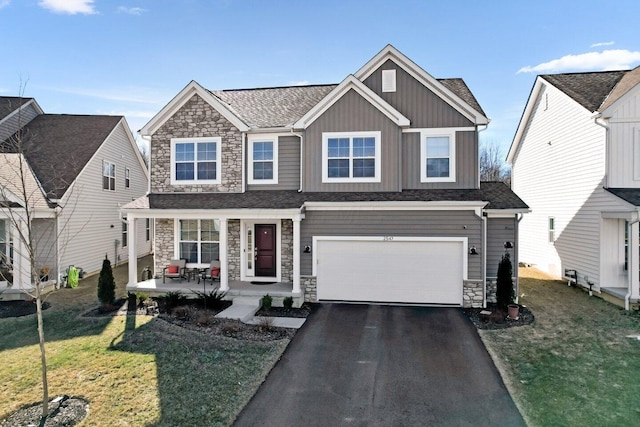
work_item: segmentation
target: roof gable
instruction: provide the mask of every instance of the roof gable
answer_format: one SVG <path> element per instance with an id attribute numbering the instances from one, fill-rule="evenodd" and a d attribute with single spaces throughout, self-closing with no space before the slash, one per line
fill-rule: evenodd
<path id="1" fill-rule="evenodd" d="M 351 74 L 345 79 L 293 125 L 295 129 L 303 129 L 307 127 L 311 124 L 348 92 L 353 90 L 365 99 L 397 125 L 401 127 L 409 127 L 410 121 L 403 115 L 360 81 Z"/>
<path id="2" fill-rule="evenodd" d="M 158 113 L 138 132 L 144 136 L 149 136 L 156 132 L 162 125 L 196 94 L 202 98 L 241 131 L 245 132 L 249 130 L 249 127 L 232 108 L 232 107 L 225 103 L 211 92 L 203 88 L 197 81 L 192 81 L 184 88 Z"/>
<path id="3" fill-rule="evenodd" d="M 454 92 L 451 88 L 455 87 L 464 92 L 459 84 L 460 79 L 451 79 L 445 83 L 436 79 L 390 44 L 384 48 L 353 75 L 359 80 L 363 81 L 390 59 L 403 69 L 409 74 L 450 105 L 463 115 L 476 124 L 488 124 L 489 120 L 484 114 L 481 109 L 476 109 L 479 105 L 476 100 L 474 103 L 467 95 L 464 100 L 459 94 Z"/>
<path id="4" fill-rule="evenodd" d="M 625 73 L 605 100 L 600 107 L 599 110 L 604 117 L 609 117 L 613 114 L 614 106 L 619 101 L 623 100 L 629 96 L 633 96 L 633 94 L 640 86 L 640 65 L 632 70 Z"/>
<path id="5" fill-rule="evenodd" d="M 5 120 L 14 115 L 18 113 L 20 109 L 23 109 L 31 104 L 39 114 L 45 113 L 37 103 L 35 99 L 31 98 L 13 97 L 0 97 L 0 123 Z"/>
<path id="6" fill-rule="evenodd" d="M 597 111 L 610 94 L 614 88 L 628 71 L 607 71 L 603 72 L 569 73 L 539 76 L 566 94 L 572 99 L 585 108 L 590 112 Z"/>

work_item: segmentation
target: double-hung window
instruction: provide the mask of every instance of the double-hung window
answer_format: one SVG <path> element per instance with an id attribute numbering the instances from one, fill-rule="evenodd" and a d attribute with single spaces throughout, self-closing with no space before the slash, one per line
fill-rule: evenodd
<path id="1" fill-rule="evenodd" d="M 103 189 L 106 190 L 115 191 L 115 184 L 116 168 L 115 164 L 107 161 L 103 161 Z"/>
<path id="2" fill-rule="evenodd" d="M 179 259 L 186 259 L 188 263 L 208 264 L 213 260 L 219 260 L 219 238 L 220 222 L 216 219 L 203 219 L 199 220 L 193 219 L 188 220 L 179 220 L 178 226 L 179 246 Z"/>
<path id="3" fill-rule="evenodd" d="M 375 131 L 373 132 L 323 133 L 322 156 L 323 182 L 381 182 L 381 132 Z"/>
<path id="4" fill-rule="evenodd" d="M 248 184 L 278 184 L 278 140 L 277 136 L 261 135 L 249 136 L 248 153 L 249 157 Z"/>
<path id="5" fill-rule="evenodd" d="M 221 151 L 221 137 L 211 137 L 209 138 L 173 138 L 171 141 L 171 182 L 174 185 L 189 184 L 219 184 L 221 175 L 220 167 Z"/>
<path id="6" fill-rule="evenodd" d="M 455 163 L 455 132 L 451 132 L 435 129 L 421 132 L 421 182 L 455 182 L 456 178 Z"/>

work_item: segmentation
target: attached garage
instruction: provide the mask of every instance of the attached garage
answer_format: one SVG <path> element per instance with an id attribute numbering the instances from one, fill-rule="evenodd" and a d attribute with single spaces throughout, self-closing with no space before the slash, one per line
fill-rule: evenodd
<path id="1" fill-rule="evenodd" d="M 462 305 L 463 282 L 467 277 L 467 238 L 373 237 L 342 236 L 338 237 L 316 236 L 314 240 L 314 274 L 317 279 L 317 296 L 319 300 L 330 300 L 347 301 Z"/>

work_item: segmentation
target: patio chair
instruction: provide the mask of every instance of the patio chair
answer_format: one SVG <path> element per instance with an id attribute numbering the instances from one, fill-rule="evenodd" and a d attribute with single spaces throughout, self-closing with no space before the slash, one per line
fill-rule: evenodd
<path id="1" fill-rule="evenodd" d="M 214 280 L 220 280 L 220 261 L 216 260 L 211 261 L 210 265 L 201 275 L 198 281 L 199 284 L 201 278 L 206 286 L 206 280 L 211 280 L 211 284 L 213 285 Z"/>
<path id="2" fill-rule="evenodd" d="M 175 259 L 171 260 L 168 266 L 163 268 L 163 284 L 166 278 L 177 279 L 181 282 L 183 278 L 186 279 L 186 260 L 182 259 Z"/>

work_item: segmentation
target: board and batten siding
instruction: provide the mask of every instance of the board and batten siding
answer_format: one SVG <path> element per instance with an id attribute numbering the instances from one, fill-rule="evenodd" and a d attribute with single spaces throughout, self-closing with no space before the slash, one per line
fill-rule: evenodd
<path id="1" fill-rule="evenodd" d="M 498 265 L 506 251 L 509 252 L 514 270 L 514 276 L 517 276 L 517 270 L 518 262 L 516 248 L 517 243 L 516 234 L 517 222 L 515 218 L 493 218 L 489 217 L 487 220 L 487 243 L 486 266 L 487 278 L 493 278 L 497 277 Z M 515 248 L 507 250 L 504 247 L 504 243 L 510 241 Z"/>
<path id="2" fill-rule="evenodd" d="M 400 191 L 401 187 L 399 168 L 399 145 L 401 141 L 401 129 L 382 113 L 353 90 L 349 90 L 346 94 L 326 111 L 306 129 L 304 143 L 304 191 Z M 356 131 L 381 131 L 381 183 L 322 183 L 322 136 L 324 132 L 353 132 Z"/>
<path id="3" fill-rule="evenodd" d="M 120 122 L 78 176 L 74 184 L 65 194 L 61 203 L 63 209 L 58 221 L 61 236 L 60 245 L 61 270 L 63 271 L 70 265 L 83 268 L 86 273 L 99 271 L 106 254 L 112 264 L 128 261 L 128 247 L 122 248 L 122 235 L 121 206 L 145 194 L 147 190 L 147 178 L 129 140 L 122 122 Z M 116 191 L 110 191 L 102 189 L 102 169 L 103 159 L 116 164 Z M 137 230 L 137 252 L 139 257 L 151 252 L 151 241 L 146 241 L 144 220 L 139 220 Z M 125 188 L 124 175 L 125 168 L 130 168 L 130 188 Z M 116 240 L 119 242 L 116 253 Z M 132 241 L 131 233 L 128 240 Z"/>
<path id="4" fill-rule="evenodd" d="M 465 131 L 461 132 L 456 132 L 455 139 L 455 164 L 456 182 L 437 182 L 427 183 L 421 182 L 421 144 L 419 132 L 410 132 L 402 134 L 402 159 L 403 181 L 403 189 L 449 189 L 453 188 L 464 189 L 472 188 L 477 189 L 479 184 L 478 175 L 478 145 L 477 132 L 473 131 Z"/>
<path id="5" fill-rule="evenodd" d="M 471 211 L 447 211 L 443 210 L 425 211 L 377 211 L 373 210 L 335 211 L 314 211 L 306 211 L 305 218 L 301 223 L 301 247 L 312 246 L 313 236 L 375 236 L 420 237 L 468 237 L 468 246 L 482 247 L 482 221 Z M 482 280 L 481 256 L 473 255 L 468 255 L 468 280 Z M 312 275 L 312 253 L 301 253 L 301 275 Z"/>
<path id="6" fill-rule="evenodd" d="M 610 188 L 640 188 L 640 87 L 637 87 L 612 105 L 613 109 L 609 122 L 609 164 L 607 170 L 607 183 Z"/>
<path id="7" fill-rule="evenodd" d="M 411 121 L 411 128 L 467 127 L 475 125 L 449 104 L 423 85 L 393 61 L 389 59 L 362 82 Z M 396 69 L 396 92 L 382 92 L 382 70 L 389 70 Z"/>
<path id="8" fill-rule="evenodd" d="M 590 280 L 599 285 L 601 211 L 619 209 L 620 201 L 603 189 L 605 177 L 605 129 L 595 124 L 590 112 L 553 86 L 546 84 L 535 103 L 531 118 L 525 129 L 522 142 L 513 164 L 512 173 L 512 188 L 530 207 L 531 213 L 524 215 L 519 227 L 520 261 L 533 264 L 540 269 L 559 278 L 565 268 L 576 269 L 582 282 L 584 276 L 588 276 Z M 548 222 L 550 216 L 555 218 L 555 242 L 549 242 Z M 540 102 L 546 98 L 548 102 Z"/>
<path id="9" fill-rule="evenodd" d="M 17 112 L 5 118 L 0 125 L 0 141 L 4 141 L 13 135 L 22 127 L 26 125 L 38 115 L 38 112 L 33 103 L 32 103 L 23 107 L 21 112 Z"/>
<path id="10" fill-rule="evenodd" d="M 247 191 L 260 190 L 298 190 L 300 187 L 300 138 L 296 136 L 278 136 L 278 184 L 247 184 Z M 246 175 L 245 179 L 248 179 L 249 169 L 253 165 L 247 164 L 246 171 Z M 248 163 L 248 154 L 245 161 Z"/>

